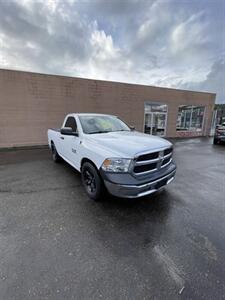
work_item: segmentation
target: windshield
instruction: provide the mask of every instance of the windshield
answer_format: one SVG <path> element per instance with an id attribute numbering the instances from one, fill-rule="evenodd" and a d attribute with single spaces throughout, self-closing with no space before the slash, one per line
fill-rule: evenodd
<path id="1" fill-rule="evenodd" d="M 130 128 L 123 122 L 118 118 L 113 116 L 99 115 L 89 115 L 85 116 L 79 116 L 80 122 L 84 133 L 89 134 L 100 133 L 104 133 L 118 131 L 130 131 Z"/>

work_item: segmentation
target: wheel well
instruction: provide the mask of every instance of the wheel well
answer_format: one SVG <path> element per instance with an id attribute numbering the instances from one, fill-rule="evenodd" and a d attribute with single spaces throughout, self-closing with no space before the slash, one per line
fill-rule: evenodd
<path id="1" fill-rule="evenodd" d="M 80 170 L 81 170 L 84 163 L 87 162 L 88 162 L 93 165 L 98 172 L 99 172 L 97 167 L 94 163 L 94 162 L 87 158 L 82 158 L 80 166 Z"/>

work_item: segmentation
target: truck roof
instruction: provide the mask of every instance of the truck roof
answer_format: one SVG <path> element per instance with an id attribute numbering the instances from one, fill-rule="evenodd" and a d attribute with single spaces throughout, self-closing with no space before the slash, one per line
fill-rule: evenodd
<path id="1" fill-rule="evenodd" d="M 75 115 L 80 116 L 111 116 L 116 117 L 116 115 L 108 114 L 94 113 L 71 113 L 66 116 L 77 116 Z"/>

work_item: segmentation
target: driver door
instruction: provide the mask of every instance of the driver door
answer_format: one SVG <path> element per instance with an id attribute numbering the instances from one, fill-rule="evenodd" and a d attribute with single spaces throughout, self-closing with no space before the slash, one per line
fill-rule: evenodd
<path id="1" fill-rule="evenodd" d="M 79 156 L 80 150 L 79 152 L 80 144 L 80 139 L 79 135 L 60 135 L 63 137 L 62 142 L 62 147 L 64 150 L 64 156 L 77 170 L 79 167 Z M 71 127 L 73 131 L 74 132 L 78 134 L 77 128 L 77 124 L 75 119 L 73 116 L 69 116 L 66 121 L 65 126 L 66 127 Z"/>

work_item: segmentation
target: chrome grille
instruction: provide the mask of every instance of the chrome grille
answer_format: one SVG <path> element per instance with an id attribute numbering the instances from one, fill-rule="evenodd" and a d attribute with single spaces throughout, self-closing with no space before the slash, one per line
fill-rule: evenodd
<path id="1" fill-rule="evenodd" d="M 136 173 L 140 173 L 145 172 L 150 170 L 154 170 L 157 169 L 157 163 L 150 163 L 152 164 L 139 165 L 135 165 L 134 168 L 134 172 Z"/>
<path id="2" fill-rule="evenodd" d="M 144 161 L 153 159 L 158 158 L 159 152 L 152 152 L 154 153 L 149 153 L 138 156 L 137 161 Z"/>
<path id="3" fill-rule="evenodd" d="M 144 153 L 140 153 L 139 155 L 135 157 L 134 162 L 133 169 L 133 173 L 136 175 L 141 175 L 150 173 L 161 169 L 165 167 L 170 164 L 172 160 L 172 155 L 173 149 L 174 148 L 171 147 L 157 151 Z"/>

